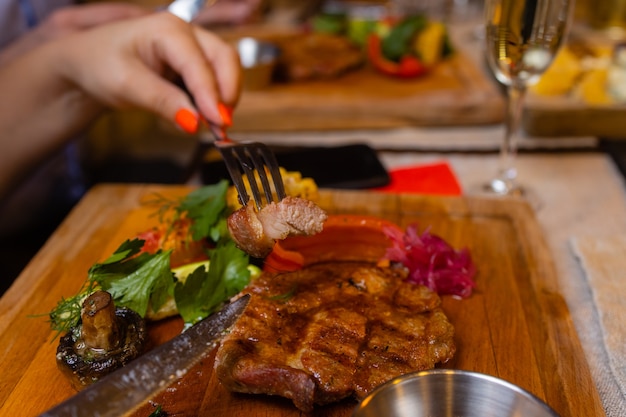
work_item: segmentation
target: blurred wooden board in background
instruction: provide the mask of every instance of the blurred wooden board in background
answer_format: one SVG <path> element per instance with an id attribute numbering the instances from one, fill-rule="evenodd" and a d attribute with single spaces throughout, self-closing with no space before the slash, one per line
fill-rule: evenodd
<path id="1" fill-rule="evenodd" d="M 456 52 L 453 56 L 439 63 L 428 75 L 413 79 L 399 79 L 379 74 L 367 64 L 361 68 L 344 74 L 334 79 L 283 83 L 274 83 L 260 90 L 244 90 L 234 118 L 233 131 L 271 131 L 369 129 L 414 126 L 449 126 L 493 124 L 502 122 L 504 113 L 503 97 L 497 87 L 472 60 L 461 52 Z M 265 36 L 268 41 L 273 36 Z"/>
<path id="2" fill-rule="evenodd" d="M 592 136 L 606 138 L 619 138 L 626 139 L 626 104 L 604 105 L 591 105 L 578 100 L 566 97 L 542 97 L 534 95 L 529 95 L 524 111 L 522 124 L 528 135 L 535 136 L 553 137 Z"/>

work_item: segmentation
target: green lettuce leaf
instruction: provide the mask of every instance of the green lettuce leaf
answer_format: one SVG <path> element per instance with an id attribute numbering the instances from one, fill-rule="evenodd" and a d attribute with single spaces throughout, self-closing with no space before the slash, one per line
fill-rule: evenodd
<path id="1" fill-rule="evenodd" d="M 198 240 L 209 237 L 216 243 L 224 235 L 224 229 L 220 226 L 221 222 L 225 222 L 226 194 L 229 184 L 225 179 L 213 185 L 202 187 L 189 193 L 181 202 L 177 210 L 179 213 L 186 212 L 187 217 L 193 220 L 191 228 L 192 236 L 193 240 Z"/>
<path id="2" fill-rule="evenodd" d="M 189 275 L 184 282 L 176 282 L 174 290 L 174 297 L 178 310 L 184 320 L 186 328 L 190 326 L 214 312 L 226 301 L 239 292 L 250 282 L 250 272 L 248 268 L 249 258 L 244 252 L 237 248 L 231 239 L 218 245 L 210 254 L 210 261 L 208 270 L 202 265 Z"/>
<path id="3" fill-rule="evenodd" d="M 103 262 L 94 264 L 90 269 L 88 275 L 89 281 L 98 283 L 103 289 L 111 294 L 116 304 L 132 309 L 143 317 L 150 305 L 155 312 L 163 305 L 174 284 L 173 275 L 170 269 L 170 251 L 159 251 L 155 254 L 143 253 L 135 256 L 143 246 L 144 241 L 140 239 L 126 240 L 112 255 Z"/>

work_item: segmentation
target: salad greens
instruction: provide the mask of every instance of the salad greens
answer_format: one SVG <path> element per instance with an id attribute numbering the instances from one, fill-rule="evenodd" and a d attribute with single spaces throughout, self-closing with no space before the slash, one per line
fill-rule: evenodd
<path id="1" fill-rule="evenodd" d="M 422 15 L 417 15 L 408 17 L 402 20 L 397 24 L 392 27 L 387 36 L 382 38 L 381 47 L 383 55 L 388 59 L 392 61 L 399 62 L 402 57 L 406 55 L 408 51 L 412 50 L 412 42 L 416 34 L 424 29 L 428 23 L 428 19 Z"/>
<path id="2" fill-rule="evenodd" d="M 175 209 L 179 217 L 185 212 L 187 218 L 192 220 L 191 232 L 193 240 L 200 240 L 204 238 L 210 238 L 213 242 L 217 242 L 223 238 L 229 238 L 226 222 L 227 217 L 226 208 L 226 195 L 229 185 L 228 181 L 224 180 L 212 186 L 205 186 L 193 191 L 187 195 Z"/>
<path id="3" fill-rule="evenodd" d="M 194 241 L 207 239 L 214 247 L 207 251 L 210 261 L 207 268 L 202 264 L 192 272 L 184 282 L 178 280 L 171 269 L 170 260 L 171 250 L 157 250 L 154 254 L 142 251 L 145 241 L 137 238 L 123 242 L 115 252 L 103 262 L 94 264 L 89 270 L 86 282 L 76 296 L 61 300 L 49 315 L 52 328 L 60 333 L 69 331 L 79 323 L 82 302 L 91 293 L 97 289 L 109 291 L 116 305 L 132 309 L 143 317 L 149 309 L 156 312 L 170 297 L 174 297 L 177 308 L 187 327 L 206 317 L 218 309 L 221 304 L 240 291 L 250 282 L 249 256 L 236 247 L 228 232 L 226 220 L 230 212 L 226 204 L 226 194 L 228 182 L 224 181 L 195 190 L 176 202 L 160 198 L 160 219 L 172 226 L 184 216 L 192 221 L 189 232 Z M 164 213 L 173 211 L 173 215 L 165 221 Z"/>
<path id="4" fill-rule="evenodd" d="M 116 250 L 114 254 L 102 263 L 97 263 L 90 268 L 88 274 L 88 280 L 93 283 L 98 283 L 102 289 L 110 293 L 117 305 L 124 306 L 133 310 L 143 317 L 146 313 L 150 303 L 154 311 L 158 310 L 166 300 L 172 277 L 169 259 L 171 251 L 158 251 L 154 254 L 140 253 L 144 243 L 140 238 L 126 241 Z"/>
<path id="5" fill-rule="evenodd" d="M 174 288 L 174 296 L 178 310 L 184 321 L 186 327 L 194 324 L 215 311 L 222 303 L 235 295 L 250 282 L 250 271 L 248 267 L 248 256 L 236 247 L 233 241 L 228 241 L 220 244 L 211 252 L 207 270 L 204 265 L 200 265 L 188 276 L 184 282 L 176 281 Z"/>

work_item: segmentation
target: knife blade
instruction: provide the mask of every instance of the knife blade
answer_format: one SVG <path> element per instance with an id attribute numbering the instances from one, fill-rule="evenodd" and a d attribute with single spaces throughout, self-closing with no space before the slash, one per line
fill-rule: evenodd
<path id="1" fill-rule="evenodd" d="M 203 357 L 213 349 L 226 331 L 234 324 L 247 306 L 250 297 L 249 293 L 235 301 L 226 305 L 223 309 L 199 322 L 169 341 L 157 347 L 121 368 L 104 377 L 64 402 L 43 413 L 39 417 L 84 416 L 94 417 L 115 416 L 122 416 L 136 409 L 150 398 L 166 388 L 177 379 L 181 377 Z"/>

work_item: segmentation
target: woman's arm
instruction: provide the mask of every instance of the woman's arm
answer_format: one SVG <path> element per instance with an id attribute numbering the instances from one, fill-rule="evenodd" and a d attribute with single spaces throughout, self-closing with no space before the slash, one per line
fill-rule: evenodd
<path id="1" fill-rule="evenodd" d="M 12 61 L 0 70 L 0 198 L 38 163 L 60 147 L 76 133 L 86 128 L 105 107 L 120 108 L 143 108 L 174 122 L 177 110 L 187 109 L 217 125 L 223 125 L 217 103 L 234 106 L 239 98 L 240 88 L 240 69 L 236 51 L 213 34 L 183 21 L 167 13 L 159 13 L 145 17 L 108 24 L 51 41 Z M 180 75 L 193 98 L 195 106 L 188 94 L 164 77 L 173 73 Z"/>
<path id="2" fill-rule="evenodd" d="M 132 4 L 113 2 L 84 4 L 62 7 L 56 10 L 34 28 L 21 36 L 0 51 L 0 65 L 5 63 L 47 42 L 69 34 L 87 29 L 103 24 L 125 19 L 134 18 L 149 14 L 153 10 Z"/>

